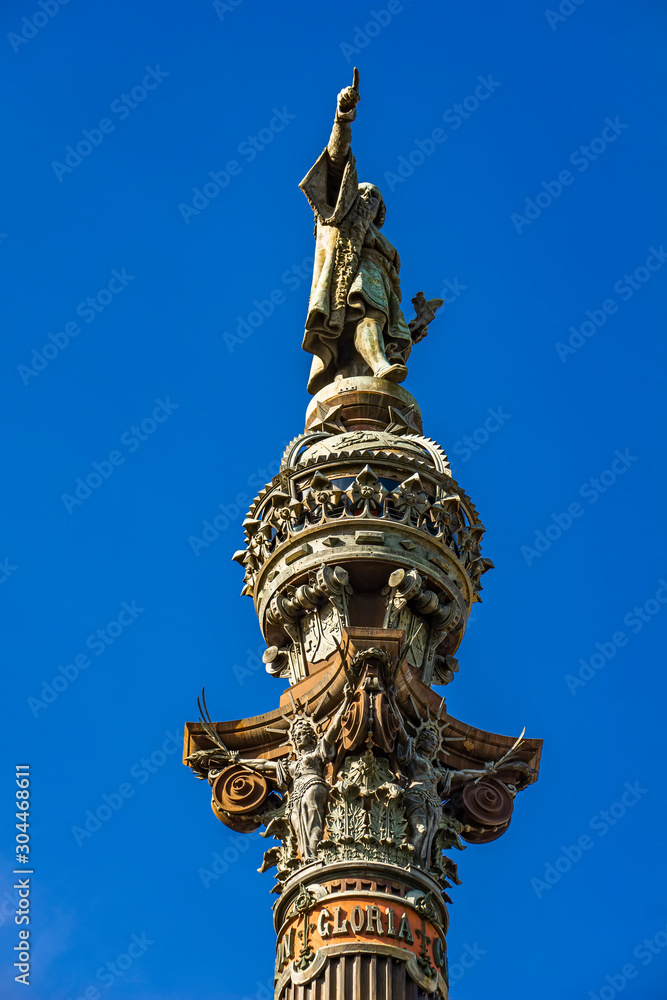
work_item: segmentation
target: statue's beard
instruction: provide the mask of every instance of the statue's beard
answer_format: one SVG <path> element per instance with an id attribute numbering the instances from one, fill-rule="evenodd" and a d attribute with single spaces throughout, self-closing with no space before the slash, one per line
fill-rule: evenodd
<path id="1" fill-rule="evenodd" d="M 358 195 L 348 214 L 347 220 L 349 224 L 349 231 L 353 241 L 363 244 L 364 239 L 367 232 L 377 214 L 377 207 L 374 212 L 371 204 L 364 198 L 360 195 Z"/>

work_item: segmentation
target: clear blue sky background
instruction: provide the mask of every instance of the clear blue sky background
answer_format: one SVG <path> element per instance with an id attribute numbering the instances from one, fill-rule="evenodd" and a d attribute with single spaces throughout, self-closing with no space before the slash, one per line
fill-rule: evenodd
<path id="1" fill-rule="evenodd" d="M 450 713 L 484 729 L 545 738 L 541 781 L 521 795 L 510 832 L 496 843 L 465 850 L 449 934 L 453 1000 L 612 997 L 623 965 L 634 965 L 623 1000 L 664 998 L 667 967 L 664 855 L 664 647 L 667 607 L 654 599 L 667 572 L 664 538 L 664 319 L 666 267 L 664 62 L 667 14 L 659 0 L 587 0 L 550 25 L 543 2 L 442 4 L 405 1 L 382 28 L 358 34 L 386 4 L 281 4 L 244 0 L 217 12 L 212 2 L 69 2 L 44 23 L 37 2 L 6 0 L 0 42 L 5 146 L 0 252 L 4 278 L 2 564 L 5 688 L 2 827 L 1 996 L 23 996 L 12 969 L 13 764 L 31 763 L 33 784 L 32 998 L 67 1000 L 94 986 L 113 1000 L 239 1000 L 261 996 L 272 975 L 271 875 L 256 874 L 265 842 L 233 836 L 210 812 L 207 788 L 181 765 L 176 743 L 204 682 L 213 715 L 233 719 L 275 706 L 281 686 L 256 667 L 261 636 L 232 554 L 242 541 L 236 494 L 254 494 L 303 423 L 309 358 L 299 350 L 309 283 L 294 272 L 312 252 L 312 214 L 296 185 L 326 143 L 338 92 L 360 66 L 362 97 L 353 140 L 362 178 L 379 183 L 389 206 L 385 231 L 401 253 L 406 304 L 417 289 L 452 300 L 413 356 L 407 387 L 421 401 L 426 431 L 445 447 L 488 528 L 485 553 L 496 561 L 460 652 L 461 672 L 446 692 Z M 195 215 L 179 208 L 233 159 L 239 165 L 224 189 Z M 222 505 L 231 505 L 229 527 L 196 555 L 191 542 Z M 277 290 L 279 303 L 247 339 L 233 342 L 240 321 Z M 145 950 L 121 976 L 96 979 L 97 971 L 125 952 L 135 934 Z M 95 632 L 118 620 L 123 602 L 140 608 L 109 645 L 95 645 Z M 79 504 L 64 502 L 97 461 L 108 474 Z M 65 155 L 104 119 L 111 123 L 79 164 Z M 252 159 L 245 141 L 269 127 L 278 109 L 285 124 Z M 454 110 L 491 74 L 494 90 L 462 119 Z M 121 805 L 85 839 L 75 832 L 106 801 Z M 416 144 L 440 127 L 447 138 L 419 162 Z M 62 670 L 85 653 L 90 663 L 64 687 Z M 144 100 L 121 103 L 159 65 Z M 589 848 L 570 866 L 562 851 L 584 837 Z M 218 853 L 229 860 L 227 872 L 204 883 Z M 501 408 L 503 425 L 485 432 L 489 411 Z M 84 302 L 102 291 L 93 319 Z M 561 517 L 576 502 L 580 516 Z"/>

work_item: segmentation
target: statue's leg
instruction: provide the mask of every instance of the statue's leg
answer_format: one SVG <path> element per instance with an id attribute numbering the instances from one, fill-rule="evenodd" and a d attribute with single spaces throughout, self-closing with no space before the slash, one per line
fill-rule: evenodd
<path id="1" fill-rule="evenodd" d="M 307 849 L 306 837 L 304 835 L 303 812 L 303 805 L 301 802 L 298 808 L 292 808 L 289 815 L 290 823 L 296 844 L 297 849 L 302 858 L 304 857 Z"/>
<path id="2" fill-rule="evenodd" d="M 422 847 L 423 859 L 423 865 L 429 867 L 431 863 L 434 839 L 439 828 L 442 815 L 442 807 L 430 806 L 427 811 L 427 829 L 424 838 Z"/>
<path id="3" fill-rule="evenodd" d="M 315 784 L 308 789 L 302 799 L 299 819 L 303 835 L 303 843 L 300 847 L 302 857 L 312 859 L 316 857 L 317 849 L 323 838 L 324 822 L 328 798 L 328 791 L 325 785 Z"/>
<path id="4" fill-rule="evenodd" d="M 409 841 L 413 847 L 415 852 L 415 863 L 420 866 L 424 864 L 424 857 L 426 853 L 427 844 L 425 844 L 428 834 L 428 820 L 424 807 L 421 803 L 411 811 L 408 817 L 409 831 Z"/>
<path id="5" fill-rule="evenodd" d="M 356 350 L 370 368 L 374 376 L 398 383 L 403 381 L 409 372 L 405 365 L 389 362 L 385 354 L 381 321 L 382 317 L 378 313 L 379 319 L 367 313 L 358 323 L 355 331 L 354 344 Z"/>

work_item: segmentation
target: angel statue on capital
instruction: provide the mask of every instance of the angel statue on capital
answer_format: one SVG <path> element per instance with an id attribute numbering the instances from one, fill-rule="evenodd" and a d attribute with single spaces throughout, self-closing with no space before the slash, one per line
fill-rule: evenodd
<path id="1" fill-rule="evenodd" d="M 373 183 L 358 183 L 355 158 L 351 150 L 351 122 L 356 118 L 356 106 L 360 98 L 358 87 L 359 74 L 355 67 L 353 83 L 338 94 L 335 119 L 328 145 L 299 185 L 314 212 L 316 244 L 313 280 L 302 348 L 314 355 L 308 386 L 309 392 L 315 393 L 338 377 L 370 375 L 400 384 L 407 375 L 407 361 L 413 345 L 426 335 L 428 325 L 443 302 L 439 299 L 426 300 L 421 291 L 413 300 L 417 316 L 408 325 L 401 309 L 400 259 L 397 251 L 381 231 L 385 220 L 386 208 L 380 191 Z"/>
<path id="2" fill-rule="evenodd" d="M 287 792 L 287 814 L 301 859 L 305 861 L 315 860 L 318 846 L 322 842 L 330 792 L 330 788 L 324 776 L 326 766 L 335 756 L 335 746 L 344 716 L 349 709 L 353 692 L 351 686 L 346 683 L 343 702 L 324 733 L 320 734 L 312 716 L 296 711 L 289 727 L 289 741 L 292 747 L 292 758 L 285 761 L 244 758 L 226 748 L 211 725 L 206 725 L 207 733 L 216 745 L 214 749 L 194 752 L 190 757 L 192 765 L 212 781 L 219 772 L 216 768 L 236 764 L 255 772 L 270 776 L 278 790 Z"/>
<path id="3" fill-rule="evenodd" d="M 400 766 L 408 781 L 404 796 L 404 802 L 409 832 L 409 841 L 415 852 L 415 865 L 428 869 L 431 865 L 434 840 L 440 828 L 443 815 L 443 801 L 449 799 L 454 791 L 469 782 L 495 775 L 505 768 L 524 772 L 532 777 L 534 773 L 526 762 L 512 758 L 511 751 L 498 761 L 487 763 L 483 769 L 469 769 L 457 770 L 440 763 L 437 756 L 442 746 L 443 734 L 446 724 L 439 724 L 437 720 L 422 722 L 414 737 L 409 737 L 402 722 L 399 731 L 398 761 Z"/>

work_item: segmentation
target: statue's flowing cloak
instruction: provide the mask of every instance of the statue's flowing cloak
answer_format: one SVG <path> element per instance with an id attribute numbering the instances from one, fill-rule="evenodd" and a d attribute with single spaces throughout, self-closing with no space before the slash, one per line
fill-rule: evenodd
<path id="1" fill-rule="evenodd" d="M 311 292 L 302 348 L 314 355 L 308 386 L 311 394 L 333 381 L 338 361 L 339 343 L 346 321 L 356 322 L 364 316 L 367 306 L 377 310 L 386 318 L 384 337 L 387 357 L 395 356 L 413 344 L 410 332 L 400 307 L 401 297 L 399 279 L 400 259 L 397 251 L 370 220 L 360 194 L 354 155 L 348 150 L 342 173 L 333 163 L 326 148 L 300 184 L 316 216 L 316 247 Z"/>

